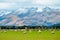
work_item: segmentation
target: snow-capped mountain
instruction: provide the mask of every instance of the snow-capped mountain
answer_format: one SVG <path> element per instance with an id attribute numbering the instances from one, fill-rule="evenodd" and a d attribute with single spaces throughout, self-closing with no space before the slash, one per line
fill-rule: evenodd
<path id="1" fill-rule="evenodd" d="M 20 9 L 14 10 L 14 11 L 7 11 L 5 12 L 4 10 L 3 12 L 0 11 L 0 16 L 3 13 L 4 15 L 2 15 L 0 18 L 1 20 L 0 20 L 0 25 L 5 26 L 9 25 L 9 26 L 12 25 L 12 26 L 23 26 L 23 25 L 31 25 L 31 26 L 41 25 L 42 26 L 42 25 L 45 25 L 45 26 L 50 26 L 54 24 L 60 23 L 60 10 L 57 10 L 57 9 L 52 9 L 53 8 L 46 7 L 42 9 L 39 9 L 39 8 L 34 8 L 33 6 L 32 8 L 19 8 Z M 40 11 L 39 11 L 40 10 Z M 6 15 L 5 15 L 6 14 Z"/>
<path id="2" fill-rule="evenodd" d="M 0 9 L 0 16 L 6 15 L 11 13 L 13 11 L 10 10 Z"/>

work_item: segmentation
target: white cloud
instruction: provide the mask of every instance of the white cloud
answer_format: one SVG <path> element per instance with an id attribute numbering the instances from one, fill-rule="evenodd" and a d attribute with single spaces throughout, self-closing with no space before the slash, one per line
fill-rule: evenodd
<path id="1" fill-rule="evenodd" d="M 0 3 L 0 8 L 6 8 L 11 6 L 5 3 Z"/>
<path id="2" fill-rule="evenodd" d="M 41 7 L 46 6 L 51 6 L 52 8 L 52 5 L 54 9 L 55 8 L 57 8 L 57 5 L 59 9 L 60 7 L 60 0 L 0 0 L 0 3 L 4 2 L 4 4 L 2 5 L 0 5 L 1 6 L 0 9 L 1 7 L 4 8 L 5 7 L 6 8 L 8 4 L 9 7 L 13 6 L 11 7 L 16 7 L 17 5 L 17 9 L 19 7 L 35 7 L 40 6 L 38 7 L 43 6 Z M 11 4 L 14 3 L 16 4 Z M 9 3 L 10 3 L 10 4 L 9 5 Z M 55 7 L 55 6 L 56 6 L 56 7 Z"/>
<path id="3" fill-rule="evenodd" d="M 29 0 L 0 0 L 0 2 L 24 2 Z"/>
<path id="4" fill-rule="evenodd" d="M 14 3 L 0 3 L 0 8 L 3 9 L 8 8 L 6 9 L 14 7 L 16 4 Z"/>
<path id="5" fill-rule="evenodd" d="M 47 5 L 45 6 L 49 5 L 53 5 L 58 4 L 59 0 L 33 0 L 33 4 L 36 4 Z"/>

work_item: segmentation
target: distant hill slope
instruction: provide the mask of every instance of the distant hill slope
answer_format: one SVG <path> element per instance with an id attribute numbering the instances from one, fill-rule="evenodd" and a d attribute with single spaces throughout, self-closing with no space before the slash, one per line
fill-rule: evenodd
<path id="1" fill-rule="evenodd" d="M 60 23 L 60 10 L 59 9 L 52 9 L 48 7 L 42 9 L 42 11 L 37 11 L 38 10 L 38 8 L 23 8 L 23 9 L 14 10 L 13 12 L 12 10 L 5 12 L 2 10 L 2 13 L 0 13 L 2 15 L 0 16 L 0 25 L 5 26 L 9 25 L 10 26 L 10 25 L 16 26 L 17 25 L 17 26 L 22 26 L 22 25 L 32 25 L 32 26 L 35 26 L 35 25 L 40 25 L 41 27 L 42 25 L 49 26 Z M 5 10 L 6 11 L 6 10 Z M 1 11 L 0 11 L 1 12 Z M 8 13 L 7 12 L 8 12 Z M 3 13 L 3 14 L 2 14 Z M 7 14 L 6 14 L 7 13 Z"/>

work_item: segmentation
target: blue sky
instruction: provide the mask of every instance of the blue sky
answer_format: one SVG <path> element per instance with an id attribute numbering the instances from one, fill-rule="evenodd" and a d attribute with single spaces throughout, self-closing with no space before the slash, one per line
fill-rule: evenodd
<path id="1" fill-rule="evenodd" d="M 54 8 L 60 8 L 60 0 L 0 0 L 0 8 L 13 8 L 26 7 L 45 7 L 46 6 Z"/>

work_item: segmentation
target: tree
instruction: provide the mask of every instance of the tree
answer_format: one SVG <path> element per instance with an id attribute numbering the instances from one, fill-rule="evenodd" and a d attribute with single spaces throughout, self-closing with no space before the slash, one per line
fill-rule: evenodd
<path id="1" fill-rule="evenodd" d="M 24 25 L 23 28 L 27 30 L 28 28 L 28 26 Z"/>
<path id="2" fill-rule="evenodd" d="M 0 29 L 1 31 L 1 27 L 0 25 Z"/>
<path id="3" fill-rule="evenodd" d="M 11 26 L 11 29 L 15 29 L 15 26 Z"/>
<path id="4" fill-rule="evenodd" d="M 42 30 L 44 29 L 44 25 L 41 26 Z"/>
<path id="5" fill-rule="evenodd" d="M 53 29 L 60 29 L 60 23 L 52 25 L 53 27 Z"/>

